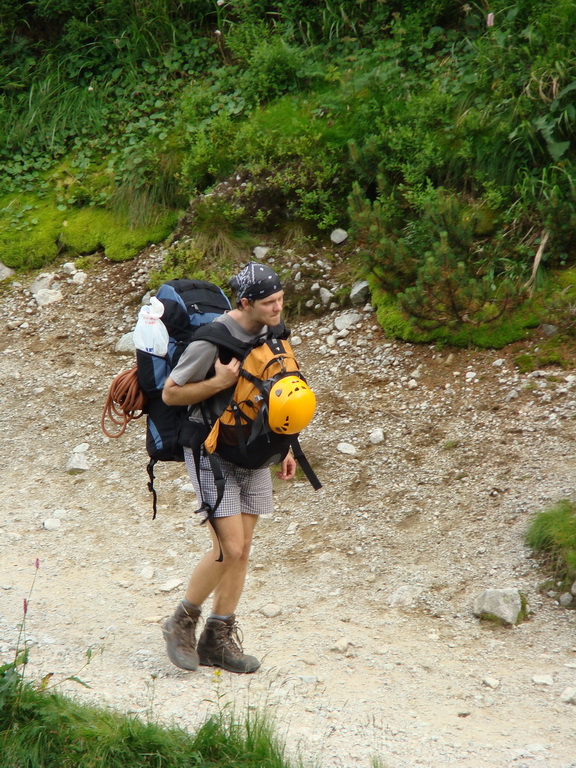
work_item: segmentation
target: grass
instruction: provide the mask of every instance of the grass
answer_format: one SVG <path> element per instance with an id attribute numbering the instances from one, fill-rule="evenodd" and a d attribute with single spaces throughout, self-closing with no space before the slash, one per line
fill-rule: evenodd
<path id="1" fill-rule="evenodd" d="M 101 766 L 108 768 L 290 768 L 282 745 L 275 736 L 270 721 L 258 714 L 251 714 L 242 722 L 232 715 L 222 713 L 208 719 L 194 735 L 175 727 L 165 727 L 105 709 L 80 704 L 56 692 L 40 690 L 30 683 L 23 682 L 14 663 L 0 667 L 0 765 L 4 768 L 94 768 Z"/>
<path id="2" fill-rule="evenodd" d="M 557 580 L 562 581 L 568 589 L 576 578 L 576 503 L 569 500 L 561 500 L 549 509 L 537 514 L 531 523 L 526 534 L 526 542 L 531 549 L 543 555 L 547 566 Z"/>

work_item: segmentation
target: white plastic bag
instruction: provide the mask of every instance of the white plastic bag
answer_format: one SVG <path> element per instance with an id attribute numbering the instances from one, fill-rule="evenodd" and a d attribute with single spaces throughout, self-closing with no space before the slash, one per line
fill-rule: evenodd
<path id="1" fill-rule="evenodd" d="M 166 355 L 168 348 L 169 337 L 167 329 L 161 319 L 160 319 L 164 311 L 164 305 L 156 297 L 152 297 L 149 306 L 143 306 L 140 311 L 138 320 L 133 334 L 133 338 L 136 349 L 157 355 L 162 357 Z"/>

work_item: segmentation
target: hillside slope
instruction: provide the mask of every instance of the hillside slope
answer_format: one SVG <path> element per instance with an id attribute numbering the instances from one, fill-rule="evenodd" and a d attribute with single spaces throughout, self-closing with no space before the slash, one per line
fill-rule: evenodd
<path id="1" fill-rule="evenodd" d="M 576 685 L 576 614 L 538 591 L 545 574 L 522 543 L 530 515 L 574 490 L 574 372 L 520 376 L 511 362 L 512 351 L 454 351 L 405 345 L 384 338 L 368 311 L 340 339 L 333 325 L 341 311 L 294 325 L 298 353 L 319 401 L 319 412 L 302 442 L 325 487 L 316 493 L 303 481 L 275 485 L 275 515 L 258 526 L 248 584 L 238 613 L 247 651 L 262 656 L 262 670 L 246 678 L 204 669 L 188 674 L 172 666 L 165 656 L 159 624 L 172 611 L 193 563 L 206 544 L 206 533 L 192 516 L 195 504 L 182 464 L 158 468 L 159 515 L 153 522 L 146 483 L 143 421 L 133 423 L 119 441 L 107 440 L 100 430 L 100 416 L 111 377 L 132 365 L 132 357 L 113 353 L 118 338 L 133 327 L 148 272 L 159 263 L 160 253 L 153 251 L 128 264 L 100 263 L 79 286 L 58 270 L 63 301 L 40 310 L 24 283 L 0 298 L 3 332 L 0 338 L 2 473 L 0 661 L 11 660 L 37 557 L 41 563 L 27 615 L 27 633 L 32 645 L 28 675 L 37 678 L 52 671 L 55 681 L 78 672 L 92 648 L 93 662 L 79 674 L 91 689 L 64 682 L 61 688 L 75 696 L 194 729 L 213 710 L 230 705 L 242 713 L 246 705 L 273 712 L 290 751 L 325 768 L 368 766 L 374 754 L 389 768 L 539 766 L 569 768 L 576 766 L 574 707 L 561 701 L 562 691 Z M 524 590 L 533 613 L 529 621 L 514 629 L 482 625 L 472 614 L 472 601 L 483 588 L 512 586 Z M 77 475 L 65 471 L 74 449 L 85 454 L 90 469 Z M 383 443 L 369 440 L 377 427 L 385 433 Z M 342 442 L 353 446 L 356 453 L 342 453 Z"/>

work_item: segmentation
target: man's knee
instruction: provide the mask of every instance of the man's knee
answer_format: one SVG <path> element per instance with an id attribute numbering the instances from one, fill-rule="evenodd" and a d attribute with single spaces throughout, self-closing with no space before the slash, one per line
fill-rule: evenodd
<path id="1" fill-rule="evenodd" d="M 222 549 L 224 558 L 223 563 L 229 565 L 247 561 L 248 557 L 248 551 L 242 543 L 229 542 L 222 545 Z"/>

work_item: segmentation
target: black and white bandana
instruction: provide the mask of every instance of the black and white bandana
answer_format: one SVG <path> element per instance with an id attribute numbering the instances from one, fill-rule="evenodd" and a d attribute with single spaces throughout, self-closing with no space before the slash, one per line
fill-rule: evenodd
<path id="1" fill-rule="evenodd" d="M 230 286 L 237 294 L 238 300 L 245 298 L 252 300 L 257 300 L 265 298 L 272 294 L 282 290 L 282 286 L 279 276 L 270 267 L 251 262 L 234 277 L 230 281 Z"/>

